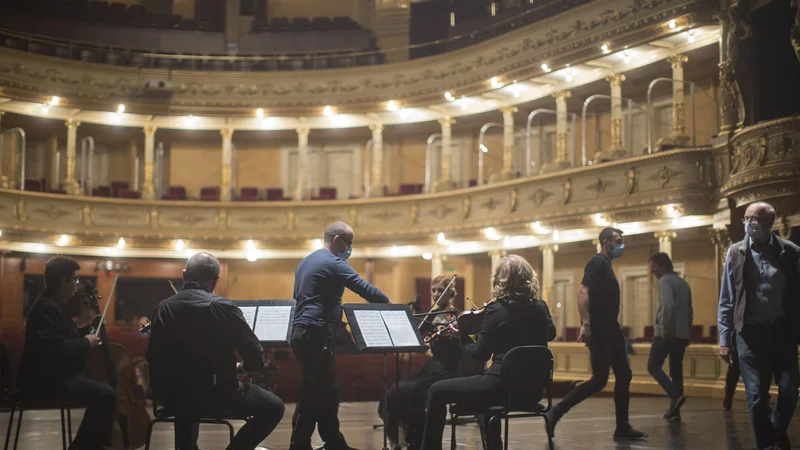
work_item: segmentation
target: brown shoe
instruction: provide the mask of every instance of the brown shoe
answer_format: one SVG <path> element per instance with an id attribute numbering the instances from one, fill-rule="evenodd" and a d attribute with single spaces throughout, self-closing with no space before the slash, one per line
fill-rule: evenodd
<path id="1" fill-rule="evenodd" d="M 727 411 L 731 410 L 734 393 L 734 391 L 725 391 L 725 392 L 722 404 L 723 405 L 723 409 Z"/>
<path id="2" fill-rule="evenodd" d="M 791 450 L 791 445 L 788 436 L 787 432 L 779 432 L 777 434 L 775 443 L 773 447 L 774 450 Z"/>

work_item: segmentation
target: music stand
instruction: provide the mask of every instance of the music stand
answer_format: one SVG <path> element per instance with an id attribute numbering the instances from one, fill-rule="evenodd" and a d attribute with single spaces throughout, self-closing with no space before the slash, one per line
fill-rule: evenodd
<path id="1" fill-rule="evenodd" d="M 400 353 L 426 352 L 429 348 L 422 344 L 422 339 L 417 328 L 413 326 L 411 313 L 407 305 L 397 304 L 345 304 L 343 308 L 352 332 L 359 353 L 368 354 L 383 354 L 384 360 L 384 392 L 388 391 L 388 354 L 393 353 L 396 359 L 396 377 L 395 381 L 396 395 L 399 391 L 400 369 Z M 387 431 L 384 425 L 383 436 L 383 450 L 389 450 L 387 443 Z M 384 418 L 388 417 L 388 401 L 384 401 Z M 396 433 L 399 437 L 399 422 L 395 421 Z M 392 450 L 400 450 L 400 445 L 395 445 Z M 393 405 L 396 411 L 398 401 Z"/>
<path id="2" fill-rule="evenodd" d="M 293 320 L 296 300 L 246 300 L 234 302 L 242 311 L 248 324 L 257 336 L 263 348 L 290 348 L 291 335 L 293 327 Z"/>

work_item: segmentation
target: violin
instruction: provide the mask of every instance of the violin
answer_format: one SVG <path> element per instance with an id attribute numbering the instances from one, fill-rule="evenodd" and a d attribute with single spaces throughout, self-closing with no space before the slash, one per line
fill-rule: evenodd
<path id="1" fill-rule="evenodd" d="M 86 297 L 94 308 L 96 314 L 101 315 L 100 321 L 92 326 L 97 326 L 97 331 L 101 338 L 102 345 L 93 349 L 87 364 L 87 374 L 89 378 L 109 384 L 116 392 L 115 420 L 112 432 L 112 449 L 129 450 L 140 448 L 145 445 L 148 426 L 150 421 L 150 417 L 146 409 L 144 401 L 136 394 L 137 386 L 137 378 L 132 357 L 126 348 L 121 345 L 110 342 L 103 321 L 105 315 L 100 312 L 98 291 L 90 284 L 85 284 L 81 295 Z M 106 305 L 106 310 L 113 294 L 113 286 Z"/>
<path id="2" fill-rule="evenodd" d="M 486 315 L 485 313 L 486 308 L 491 304 L 498 300 L 493 298 L 483 304 L 483 307 L 461 312 L 457 318 L 457 326 L 460 331 L 467 334 L 475 334 L 479 333 Z"/>
<path id="3" fill-rule="evenodd" d="M 436 330 L 425 336 L 423 340 L 425 344 L 429 344 L 435 341 L 441 337 L 458 337 L 458 328 L 456 328 L 456 320 L 457 319 L 453 318 L 443 322 L 435 324 Z"/>

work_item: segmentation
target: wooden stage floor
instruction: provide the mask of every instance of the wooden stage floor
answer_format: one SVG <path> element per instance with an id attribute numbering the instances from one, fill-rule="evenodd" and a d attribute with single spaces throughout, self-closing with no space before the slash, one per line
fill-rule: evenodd
<path id="1" fill-rule="evenodd" d="M 613 399 L 608 397 L 590 399 L 577 407 L 562 419 L 556 430 L 555 447 L 562 450 L 583 449 L 650 449 L 693 450 L 751 449 L 755 447 L 744 396 L 739 394 L 730 413 L 722 411 L 720 399 L 690 398 L 683 409 L 681 422 L 668 422 L 661 417 L 668 403 L 664 397 L 635 397 L 631 399 L 631 423 L 637 428 L 650 434 L 648 441 L 626 443 L 615 443 L 612 438 L 614 423 Z M 363 450 L 380 450 L 382 446 L 382 430 L 373 430 L 373 424 L 380 423 L 376 413 L 377 404 L 372 402 L 342 404 L 340 410 L 342 429 L 350 445 Z M 26 411 L 21 434 L 20 450 L 57 449 L 61 447 L 58 410 Z M 518 419 L 510 422 L 510 450 L 547 449 L 542 419 Z M 291 429 L 291 415 L 295 405 L 289 404 L 283 422 L 261 445 L 270 450 L 287 450 Z M 202 449 L 223 449 L 228 445 L 226 427 L 203 426 L 198 446 Z M 476 423 L 458 427 L 458 450 L 480 450 L 480 439 Z M 152 446 L 155 450 L 174 448 L 172 430 L 169 425 L 159 424 L 155 429 Z M 793 448 L 800 448 L 800 422 L 796 419 L 790 429 Z M 0 415 L 0 431 L 4 439 L 9 413 L 4 411 Z M 76 430 L 82 412 L 73 410 L 73 426 Z M 449 427 L 445 433 L 445 448 L 449 449 Z M 314 446 L 322 446 L 319 438 L 315 435 Z"/>

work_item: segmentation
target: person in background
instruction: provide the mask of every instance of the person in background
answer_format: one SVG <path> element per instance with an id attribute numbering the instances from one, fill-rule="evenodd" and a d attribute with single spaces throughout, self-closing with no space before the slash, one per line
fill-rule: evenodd
<path id="1" fill-rule="evenodd" d="M 689 284 L 675 272 L 671 258 L 665 253 L 656 253 L 649 258 L 649 263 L 652 274 L 659 280 L 659 300 L 655 318 L 654 335 L 648 361 L 648 372 L 661 386 L 670 398 L 670 405 L 663 417 L 679 421 L 681 407 L 687 399 L 683 396 L 683 359 L 686 348 L 689 344 L 690 333 L 693 317 L 691 290 Z M 664 372 L 662 365 L 669 355 L 669 376 Z"/>

